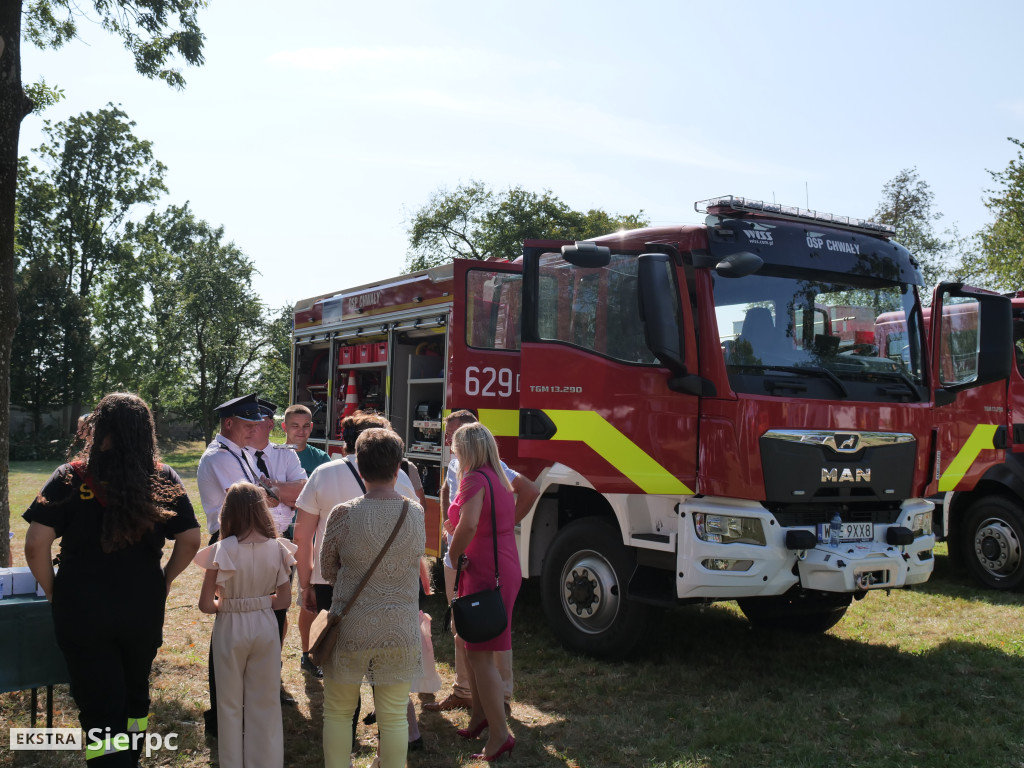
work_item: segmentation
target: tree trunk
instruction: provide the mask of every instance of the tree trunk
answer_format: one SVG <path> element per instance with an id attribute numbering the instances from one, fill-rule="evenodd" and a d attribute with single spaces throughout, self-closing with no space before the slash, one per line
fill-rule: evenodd
<path id="1" fill-rule="evenodd" d="M 19 134 L 21 121 L 31 111 L 32 105 L 22 87 L 20 58 L 22 3 L 10 0 L 0 3 L 0 128 L 0 568 L 11 564 L 10 539 L 9 459 L 10 437 L 10 379 L 12 342 L 18 323 L 18 311 L 14 285 L 15 261 L 14 253 L 15 235 L 15 209 Z"/>

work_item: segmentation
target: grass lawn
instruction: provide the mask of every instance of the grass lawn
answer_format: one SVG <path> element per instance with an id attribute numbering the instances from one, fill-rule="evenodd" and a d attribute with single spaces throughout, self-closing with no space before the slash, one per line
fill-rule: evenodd
<path id="1" fill-rule="evenodd" d="M 967 767 L 1024 766 L 1024 629 L 1021 625 L 1022 596 L 974 589 L 962 575 L 947 573 L 944 545 L 940 545 L 936 576 L 917 590 L 873 593 L 853 605 L 843 620 L 825 635 L 807 637 L 753 630 L 732 603 L 664 612 L 653 624 L 642 656 L 625 664 L 602 662 L 565 653 L 546 628 L 535 583 L 525 581 L 514 615 L 516 694 L 511 725 L 518 742 L 509 764 L 521 767 L 628 768 L 758 766 Z M 202 571 L 192 566 L 176 582 L 167 607 L 164 642 L 152 672 L 152 730 L 179 733 L 179 751 L 158 753 L 142 764 L 187 767 L 216 764 L 216 745 L 204 737 L 201 714 L 207 705 L 206 656 L 213 620 L 196 609 Z M 298 672 L 297 608 L 293 606 L 284 651 L 284 685 L 298 705 L 284 708 L 286 766 L 320 766 L 322 685 Z M 411 768 L 471 765 L 469 757 L 483 742 L 464 742 L 453 731 L 469 722 L 466 712 L 419 714 L 426 750 L 409 755 Z M 26 525 L 19 516 L 53 469 L 53 463 L 15 463 L 10 467 L 14 565 L 23 565 L 22 544 Z M 2 751 L 0 766 L 81 766 L 80 753 Z M 434 616 L 434 643 L 441 677 L 450 684 L 453 655 L 450 638 L 439 631 L 444 599 L 434 596 L 429 612 Z M 0 720 L 12 726 L 29 726 L 29 692 L 0 694 Z M 165 459 L 181 473 L 199 513 L 195 474 L 199 445 L 168 453 Z M 57 686 L 55 726 L 77 727 L 77 712 L 65 686 Z M 368 766 L 375 750 L 375 727 L 360 726 L 356 766 Z M 364 690 L 364 712 L 372 706 L 368 688 Z"/>

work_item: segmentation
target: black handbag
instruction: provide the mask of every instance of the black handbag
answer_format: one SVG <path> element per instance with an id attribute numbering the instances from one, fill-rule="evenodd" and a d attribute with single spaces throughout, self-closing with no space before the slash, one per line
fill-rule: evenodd
<path id="1" fill-rule="evenodd" d="M 492 532 L 495 568 L 495 588 L 453 598 L 448 610 L 451 615 L 457 635 L 465 641 L 473 643 L 486 642 L 500 635 L 507 627 L 508 619 L 500 590 L 495 507 L 493 487 L 487 475 L 481 472 L 487 482 L 490 489 Z M 454 589 L 457 594 L 459 581 L 465 556 L 459 558 Z M 449 625 L 446 617 L 445 626 Z"/>

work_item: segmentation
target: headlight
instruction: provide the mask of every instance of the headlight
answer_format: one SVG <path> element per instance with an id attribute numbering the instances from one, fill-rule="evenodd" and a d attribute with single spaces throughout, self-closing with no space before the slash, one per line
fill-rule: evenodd
<path id="1" fill-rule="evenodd" d="M 741 543 L 761 545 L 765 545 L 765 537 L 760 519 L 717 514 L 701 513 L 694 513 L 693 517 L 696 534 L 701 540 L 714 543 Z"/>
<path id="2" fill-rule="evenodd" d="M 915 537 L 932 534 L 932 511 L 914 513 L 910 527 Z"/>

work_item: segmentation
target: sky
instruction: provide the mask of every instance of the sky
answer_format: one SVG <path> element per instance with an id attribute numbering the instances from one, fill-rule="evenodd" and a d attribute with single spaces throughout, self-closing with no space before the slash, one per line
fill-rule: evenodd
<path id="1" fill-rule="evenodd" d="M 655 225 L 700 223 L 694 201 L 730 194 L 870 219 L 882 198 L 882 186 L 904 169 L 915 168 L 934 193 L 940 229 L 955 225 L 962 234 L 974 233 L 992 219 L 982 202 L 992 177 L 1017 155 L 1007 137 L 1024 139 L 1023 3 L 994 1 L 735 2 L 526 0 L 341 2 L 337 0 L 212 0 L 199 19 L 206 37 L 204 66 L 183 68 L 188 85 L 180 92 L 136 74 L 130 54 L 92 20 L 80 22 L 80 39 L 55 52 L 23 46 L 23 79 L 61 87 L 67 99 L 22 123 L 20 151 L 28 155 L 44 141 L 43 120 L 55 122 L 114 103 L 136 122 L 135 135 L 152 142 L 155 156 L 166 165 L 169 192 L 158 207 L 189 203 L 195 215 L 219 227 L 252 260 L 260 273 L 253 285 L 269 308 L 395 276 L 405 268 L 410 219 L 436 192 L 478 179 L 498 191 L 513 186 L 550 191 L 577 211 L 599 208 L 618 215 L 642 211 Z"/>

